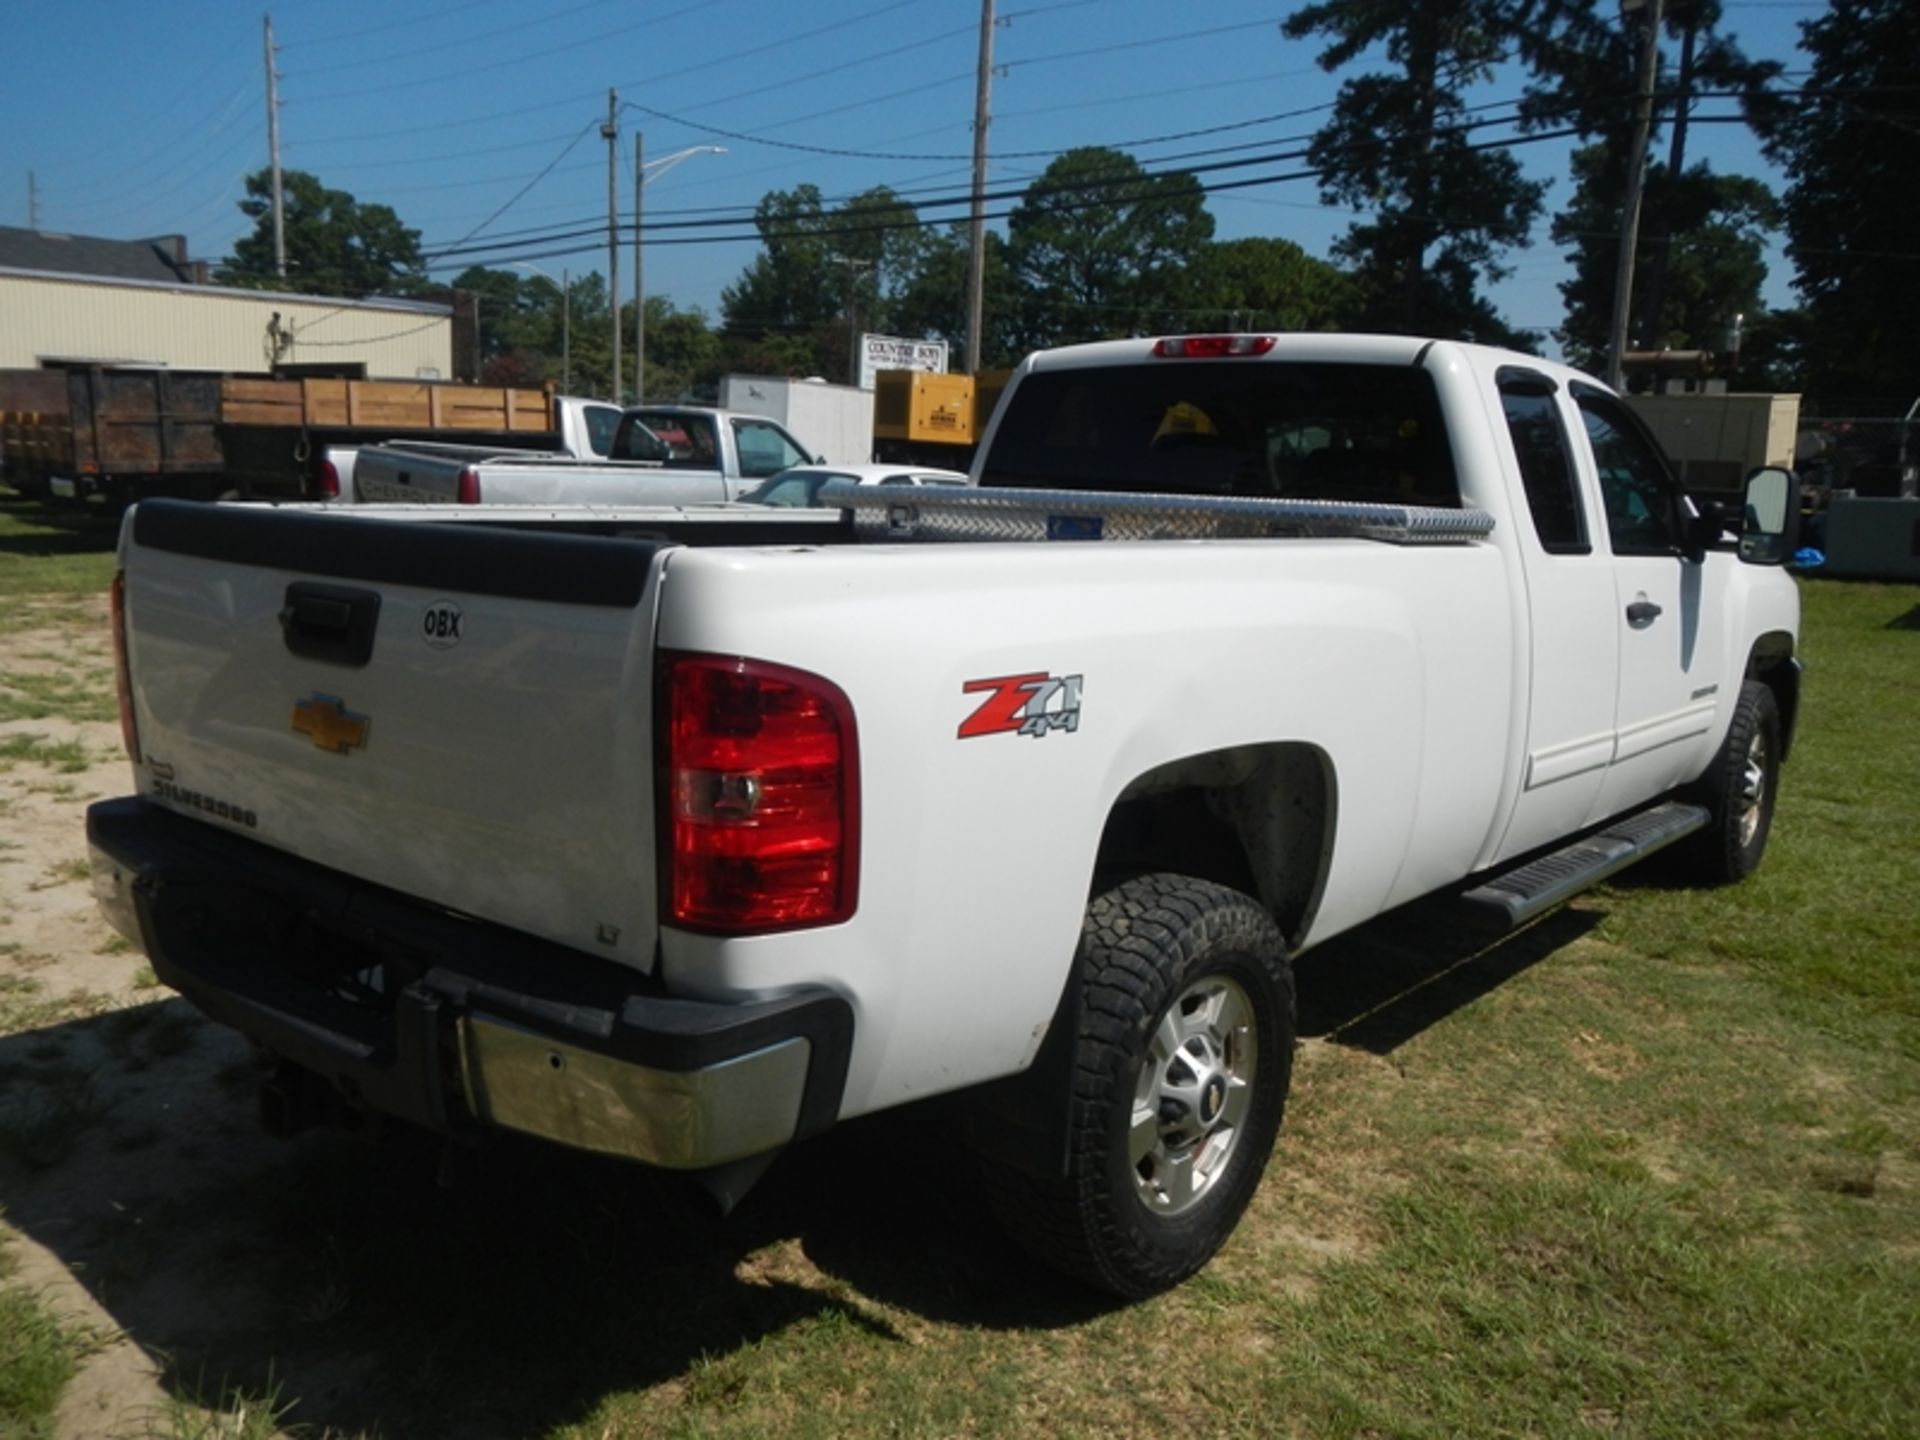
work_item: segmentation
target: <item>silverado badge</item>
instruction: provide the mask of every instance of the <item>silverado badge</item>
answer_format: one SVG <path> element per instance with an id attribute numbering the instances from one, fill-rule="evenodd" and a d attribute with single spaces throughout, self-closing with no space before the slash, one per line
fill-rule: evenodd
<path id="1" fill-rule="evenodd" d="M 315 747 L 343 755 L 366 744 L 371 722 L 368 716 L 348 711 L 340 698 L 315 692 L 311 697 L 296 702 L 291 719 L 291 729 L 310 737 Z"/>

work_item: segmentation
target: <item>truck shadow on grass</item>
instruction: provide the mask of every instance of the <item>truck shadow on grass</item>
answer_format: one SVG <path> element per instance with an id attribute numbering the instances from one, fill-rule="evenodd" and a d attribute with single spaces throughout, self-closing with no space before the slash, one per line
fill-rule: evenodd
<path id="1" fill-rule="evenodd" d="M 285 1420 L 320 1434 L 519 1436 L 583 1421 L 609 1396 L 657 1388 L 648 1404 L 700 1406 L 702 1368 L 778 1333 L 832 1370 L 852 1334 L 893 1341 L 903 1314 L 1041 1329 L 1086 1320 L 1109 1306 L 1013 1256 L 922 1111 L 855 1122 L 785 1157 L 727 1219 L 682 1181 L 513 1139 L 452 1153 L 433 1137 L 396 1128 L 363 1136 L 318 1131 L 280 1142 L 258 1131 L 253 1110 L 260 1069 L 239 1041 L 173 998 L 140 1008 L 142 1034 L 192 1033 L 193 1041 L 139 1057 L 133 1085 L 124 1072 L 126 1011 L 0 1037 L 0 1209 L 90 1292 L 120 1331 L 156 1361 L 170 1393 L 205 1399 L 231 1393 L 297 1402 Z M 105 1433 L 144 1433 L 138 1416 Z"/>
<path id="2" fill-rule="evenodd" d="M 116 547 L 121 520 L 120 514 L 95 505 L 61 505 L 34 500 L 0 487 L 0 554 L 38 558 L 112 552 Z"/>
<path id="3" fill-rule="evenodd" d="M 253 1114 L 260 1069 L 239 1041 L 173 998 L 147 1006 L 0 1039 L 0 1206 L 90 1291 L 121 1330 L 160 1364 L 163 1385 L 188 1398 L 232 1392 L 296 1402 L 286 1422 L 341 1434 L 518 1436 L 582 1422 L 610 1397 L 640 1392 L 666 1430 L 677 1407 L 696 1420 L 712 1365 L 773 1335 L 807 1366 L 806 1392 L 831 1394 L 921 1322 L 1031 1330 L 1080 1324 L 1112 1307 L 1022 1257 L 988 1217 L 948 1108 L 937 1103 L 852 1123 L 785 1156 L 730 1218 L 721 1219 L 684 1183 L 633 1167 L 512 1140 L 452 1151 L 431 1136 L 395 1129 L 363 1137 L 314 1132 L 285 1143 L 259 1133 Z M 1595 917 L 1566 911 L 1504 941 L 1471 936 L 1422 904 L 1312 953 L 1300 963 L 1302 1034 L 1385 1052 L 1586 933 Z"/>

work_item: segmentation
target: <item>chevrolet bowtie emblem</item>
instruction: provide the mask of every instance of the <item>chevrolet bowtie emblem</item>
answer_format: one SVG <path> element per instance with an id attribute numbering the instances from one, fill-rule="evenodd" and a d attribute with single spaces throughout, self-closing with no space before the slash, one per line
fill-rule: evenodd
<path id="1" fill-rule="evenodd" d="M 315 692 L 311 697 L 297 701 L 291 719 L 291 729 L 310 737 L 317 748 L 344 755 L 354 748 L 365 746 L 370 727 L 370 717 L 348 711 L 340 698 Z"/>

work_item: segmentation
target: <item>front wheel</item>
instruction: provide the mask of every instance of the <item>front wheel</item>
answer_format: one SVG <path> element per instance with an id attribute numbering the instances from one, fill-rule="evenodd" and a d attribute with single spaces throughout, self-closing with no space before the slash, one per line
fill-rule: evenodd
<path id="1" fill-rule="evenodd" d="M 1137 876 L 1096 897 L 1088 907 L 1080 955 L 1084 995 L 1076 1047 L 1067 1174 L 1043 1180 L 1011 1175 L 998 1176 L 994 1205 L 1016 1239 L 1043 1261 L 1118 1295 L 1135 1299 L 1169 1288 L 1203 1267 L 1230 1235 L 1258 1185 L 1282 1120 L 1295 1039 L 1292 979 L 1279 931 L 1257 902 L 1226 887 L 1180 875 Z"/>
<path id="2" fill-rule="evenodd" d="M 1778 785 L 1781 741 L 1778 706 L 1772 691 L 1763 683 L 1750 680 L 1743 682 L 1725 744 L 1696 790 L 1710 813 L 1709 825 L 1693 837 L 1687 854 L 1694 876 L 1705 884 L 1730 884 L 1744 879 L 1759 866 L 1770 832 Z"/>

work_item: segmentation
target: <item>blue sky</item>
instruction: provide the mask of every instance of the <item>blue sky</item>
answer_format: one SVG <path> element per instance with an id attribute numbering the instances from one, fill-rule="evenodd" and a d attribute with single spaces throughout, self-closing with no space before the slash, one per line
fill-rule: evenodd
<path id="1" fill-rule="evenodd" d="M 611 85 L 621 96 L 620 206 L 631 216 L 633 134 L 640 129 L 649 160 L 696 146 L 725 146 L 658 170 L 645 192 L 647 222 L 747 214 L 767 191 L 812 182 L 831 198 L 885 183 L 912 198 L 954 195 L 967 185 L 980 9 L 975 0 L 815 0 L 806 6 L 754 0 L 491 0 L 333 0 L 272 9 L 280 84 L 283 164 L 397 211 L 429 251 L 539 230 L 605 227 L 608 146 L 599 133 Z M 0 97 L 0 224 L 28 224 L 28 171 L 36 177 L 42 229 L 116 237 L 185 232 L 195 256 L 218 260 L 251 225 L 236 209 L 244 176 L 267 160 L 262 8 L 213 0 L 167 5 L 115 0 L 8 0 L 8 79 Z M 1286 41 L 1278 24 L 1296 5 L 1234 0 L 1176 6 L 1163 0 L 998 0 L 991 140 L 993 185 L 1024 186 L 1059 150 L 1096 143 L 1126 148 L 1150 168 L 1278 154 L 1301 147 L 1323 118 L 1340 80 L 1317 69 L 1317 45 Z M 1323 204 L 1311 179 L 1219 192 L 1208 199 L 1219 237 L 1281 235 L 1322 256 L 1354 216 Z M 754 256 L 752 243 L 674 244 L 650 231 L 646 253 L 647 291 L 717 315 L 720 292 Z M 1512 324 L 1544 330 L 1559 322 L 1565 261 L 1540 225 L 1532 248 L 1509 255 L 1513 275 L 1489 291 Z M 1825 9 L 1820 0 L 1727 0 L 1724 24 L 1753 56 L 1796 65 L 1797 25 Z M 1704 124 L 1690 131 L 1689 157 L 1779 183 L 1742 126 Z M 604 235 L 510 250 L 549 271 L 605 269 Z M 1565 143 L 1518 149 L 1529 174 L 1549 181 L 1548 212 L 1569 198 Z M 1220 180 L 1286 174 L 1304 167 L 1294 160 L 1213 172 Z M 1790 272 L 1776 251 L 1767 298 L 1790 304 Z M 1503 74 L 1472 102 L 1511 100 L 1521 79 Z M 630 253 L 622 251 L 623 292 L 631 294 Z"/>

